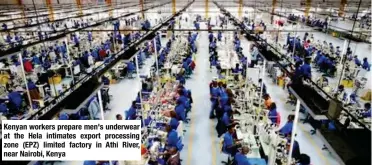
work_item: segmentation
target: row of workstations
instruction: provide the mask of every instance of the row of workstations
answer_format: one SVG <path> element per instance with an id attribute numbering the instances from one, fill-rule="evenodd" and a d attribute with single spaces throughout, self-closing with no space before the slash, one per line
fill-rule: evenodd
<path id="1" fill-rule="evenodd" d="M 85 13 L 81 15 L 77 12 L 66 11 L 60 18 L 53 21 L 49 21 L 47 16 L 39 16 L 28 19 L 34 23 L 23 26 L 22 23 L 12 23 L 10 24 L 21 25 L 16 27 L 11 27 L 9 22 L 3 22 L 2 25 L 3 29 L 7 29 L 2 33 L 2 37 L 0 39 L 1 51 L 5 51 L 6 54 L 20 49 L 21 46 L 28 46 L 56 36 L 61 35 L 72 30 L 81 29 L 101 23 L 106 21 L 112 18 L 116 18 L 124 16 L 131 12 L 135 12 L 141 9 L 135 7 L 139 4 L 123 4 L 113 8 L 106 7 L 102 8 L 96 8 L 84 9 Z M 123 7 L 128 8 L 123 11 Z M 112 15 L 108 14 L 112 11 Z M 22 19 L 18 20 L 23 22 Z"/>
<path id="2" fill-rule="evenodd" d="M 27 48 L 18 54 L 15 54 L 2 58 L 2 78 L 3 114 L 14 119 L 23 119 L 34 118 L 36 112 L 43 114 L 69 94 L 76 88 L 99 72 L 108 65 L 110 65 L 132 46 L 140 41 L 145 37 L 149 37 L 152 32 L 137 32 L 129 33 L 127 31 L 113 37 L 110 33 L 101 33 L 76 31 L 66 37 L 62 37 L 49 42 L 44 42 L 32 47 Z M 113 25 L 109 22 L 97 27 L 91 27 L 91 31 L 96 28 L 100 29 L 114 31 Z M 156 29 L 166 22 L 162 22 L 155 26 L 151 26 Z M 141 29 L 139 27 L 131 26 L 131 30 Z M 172 16 L 167 16 L 162 19 L 166 21 Z M 133 19 L 138 22 L 137 16 L 134 14 Z M 10 109 L 8 104 L 12 105 Z"/>
<path id="3" fill-rule="evenodd" d="M 340 164 L 348 164 L 353 163 L 366 164 L 370 164 L 370 146 L 371 132 L 369 127 L 345 109 L 331 97 L 320 88 L 313 81 L 309 81 L 311 85 L 293 85 L 289 87 L 290 91 L 295 95 L 298 100 L 300 100 L 301 104 L 311 116 L 314 120 L 313 121 L 314 125 L 318 128 L 317 134 L 323 138 L 325 145 L 336 157 Z M 251 35 L 251 31 L 243 24 L 227 12 L 227 15 L 239 25 L 243 32 L 246 33 L 249 40 L 253 40 L 259 47 L 261 54 L 269 61 L 274 61 L 282 70 L 288 74 L 290 73 L 287 69 L 288 64 L 293 65 L 291 61 L 286 58 L 280 51 L 278 51 L 267 42 L 256 35 Z M 335 124 L 336 129 L 330 130 L 327 129 L 328 124 L 332 122 Z M 349 122 L 343 122 L 340 119 L 341 116 L 346 116 L 349 118 Z M 328 121 L 321 124 L 321 121 Z M 308 97 L 310 95 L 313 97 Z M 326 98 L 323 97 L 324 94 Z"/>
<path id="4" fill-rule="evenodd" d="M 319 18 L 309 17 L 310 19 L 306 18 L 306 20 L 303 24 L 309 25 L 322 32 L 336 36 L 340 38 L 345 38 L 358 42 L 371 42 L 370 39 L 370 34 L 369 30 L 359 29 L 358 25 L 354 28 L 358 28 L 360 32 L 354 32 L 357 30 L 350 29 L 346 29 L 342 27 L 337 26 L 330 24 L 332 23 L 331 18 L 327 18 L 327 17 L 321 19 Z M 288 18 L 292 16 L 296 16 L 296 19 L 294 19 L 290 20 L 298 23 L 302 23 L 302 19 L 298 20 L 299 19 L 301 14 L 293 15 L 295 14 L 288 13 L 288 15 L 284 15 L 284 13 L 280 12 L 276 12 L 272 14 L 279 16 L 280 17 Z M 311 23 L 315 21 L 326 22 L 326 25 L 322 24 L 321 26 L 317 26 Z M 270 10 L 258 9 L 263 12 L 271 13 L 271 11 Z M 352 24 L 350 24 L 346 27 L 348 27 L 352 26 Z"/>
<path id="5" fill-rule="evenodd" d="M 279 164 L 277 165 L 287 164 L 291 147 L 288 147 L 288 142 L 286 138 L 276 131 L 282 132 L 279 126 L 279 120 L 280 116 L 270 116 L 269 110 L 264 106 L 262 97 L 266 89 L 258 79 L 262 76 L 261 67 L 253 67 L 248 64 L 250 59 L 250 44 L 245 44 L 246 42 L 239 40 L 246 40 L 239 36 L 238 32 L 225 32 L 218 42 L 216 47 L 212 44 L 210 49 L 216 49 L 217 55 L 217 73 L 219 78 L 212 83 L 211 92 L 214 88 L 213 83 L 225 83 L 227 87 L 225 91 L 231 91 L 231 95 L 228 94 L 231 101 L 231 107 L 232 115 L 229 123 L 235 126 L 236 139 L 240 142 L 241 147 L 238 147 L 241 152 L 245 156 L 247 161 L 251 164 L 263 165 L 266 164 Z M 228 126 L 226 122 L 226 116 L 230 116 L 225 108 L 225 113 L 222 118 L 218 122 L 216 128 L 219 135 L 224 132 L 223 128 Z M 248 153 L 243 149 L 246 147 L 250 148 Z M 240 47 L 240 41 L 244 47 Z M 219 115 L 216 109 L 217 119 Z M 241 160 L 235 160 L 239 164 Z M 221 19 L 227 18 L 222 15 Z M 246 51 L 241 49 L 249 49 Z"/>

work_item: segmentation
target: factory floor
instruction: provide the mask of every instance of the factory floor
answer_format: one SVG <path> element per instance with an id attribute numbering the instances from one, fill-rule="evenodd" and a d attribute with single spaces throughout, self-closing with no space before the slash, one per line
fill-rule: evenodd
<path id="1" fill-rule="evenodd" d="M 181 152 L 182 165 L 220 165 L 222 160 L 226 160 L 227 156 L 220 153 L 220 139 L 218 139 L 215 130 L 216 121 L 209 119 L 210 104 L 209 97 L 209 90 L 208 85 L 214 76 L 209 68 L 208 49 L 208 31 L 200 32 L 197 40 L 198 50 L 196 56 L 196 68 L 194 74 L 186 82 L 186 88 L 191 89 L 194 102 L 192 110 L 189 114 L 191 121 L 186 127 L 186 131 L 183 141 L 185 146 Z M 323 147 L 323 143 L 318 135 L 310 135 L 310 131 L 311 127 L 307 124 L 299 123 L 296 131 L 297 135 L 296 139 L 299 143 L 301 152 L 307 154 L 311 157 L 312 164 L 317 165 L 339 165 L 330 153 L 321 149 Z M 140 89 L 140 83 L 135 79 L 124 79 L 110 86 L 110 94 L 113 96 L 110 105 L 111 111 L 105 112 L 105 119 L 114 120 L 116 114 L 123 114 L 130 106 L 131 101 L 134 100 L 137 93 Z M 272 82 L 271 78 L 265 75 L 264 82 L 267 87 L 268 92 L 276 103 L 278 107 L 278 111 L 281 115 L 282 126 L 284 125 L 288 114 L 293 114 L 294 105 L 285 104 L 288 93 Z M 355 46 L 351 46 L 352 48 L 360 58 L 367 57 L 371 47 L 365 44 L 359 44 L 355 50 Z M 315 40 L 325 40 L 334 42 L 337 45 L 343 46 L 343 41 L 322 33 L 314 33 Z M 141 74 L 148 73 L 152 64 L 154 63 L 154 59 L 148 59 L 145 65 L 140 72 Z M 55 165 L 83 165 L 82 161 L 55 163 Z M 248 45 L 248 40 L 241 38 L 241 44 L 243 47 L 243 53 L 248 54 L 248 48 L 244 46 Z M 166 43 L 166 39 L 162 39 L 162 45 Z M 181 27 L 193 27 L 189 24 Z M 201 24 L 201 28 L 205 28 L 205 24 Z M 250 75 L 253 77 L 258 77 L 258 75 Z M 282 34 L 285 38 L 287 34 Z"/>

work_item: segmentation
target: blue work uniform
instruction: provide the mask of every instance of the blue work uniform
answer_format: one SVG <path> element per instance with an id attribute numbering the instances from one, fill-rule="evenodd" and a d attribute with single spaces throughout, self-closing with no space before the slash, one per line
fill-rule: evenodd
<path id="1" fill-rule="evenodd" d="M 369 117 L 371 117 L 371 108 L 365 112 L 362 113 L 362 116 L 366 118 Z"/>
<path id="2" fill-rule="evenodd" d="M 17 107 L 15 108 L 20 108 L 22 103 L 22 97 L 20 93 L 15 91 L 14 91 L 10 93 L 9 92 L 8 97 L 9 101 L 15 105 Z"/>
<path id="3" fill-rule="evenodd" d="M 96 161 L 84 161 L 84 164 L 82 165 L 96 165 L 97 164 Z"/>
<path id="4" fill-rule="evenodd" d="M 269 119 L 273 122 L 271 123 L 277 123 L 277 113 L 276 109 L 272 109 L 274 110 L 270 110 L 268 114 Z"/>
<path id="5" fill-rule="evenodd" d="M 237 165 L 250 165 L 250 164 L 246 155 L 244 155 L 241 153 L 237 153 L 234 158 L 235 158 L 235 163 L 236 161 Z"/>
<path id="6" fill-rule="evenodd" d="M 282 134 L 287 135 L 292 133 L 293 124 L 292 120 L 291 122 L 288 122 L 278 131 Z"/>
<path id="7" fill-rule="evenodd" d="M 369 65 L 368 61 L 364 60 L 362 67 L 364 69 L 368 71 L 370 71 L 370 63 Z"/>
<path id="8" fill-rule="evenodd" d="M 301 71 L 304 77 L 309 78 L 310 80 L 311 76 L 311 66 L 310 65 L 305 63 L 305 65 L 304 63 L 301 67 Z"/>
<path id="9" fill-rule="evenodd" d="M 228 132 L 227 131 L 224 135 L 222 150 L 225 154 L 226 153 L 231 154 L 231 153 L 227 147 L 232 146 L 234 142 L 233 143 L 233 138 L 231 134 Z"/>
<path id="10" fill-rule="evenodd" d="M 179 121 L 175 118 L 171 118 L 170 123 L 169 121 L 169 125 L 170 125 L 172 129 L 177 130 L 179 123 Z"/>
<path id="11" fill-rule="evenodd" d="M 223 115 L 222 120 L 225 126 L 229 126 L 231 123 L 230 117 L 227 113 L 226 111 Z"/>
<path id="12" fill-rule="evenodd" d="M 135 107 L 131 107 L 127 112 L 126 110 L 126 120 L 134 120 L 136 117 L 136 108 Z"/>
<path id="13" fill-rule="evenodd" d="M 217 36 L 219 42 L 220 40 L 221 42 L 222 36 L 222 32 L 218 32 L 218 38 Z"/>
<path id="14" fill-rule="evenodd" d="M 167 147 L 177 147 L 178 139 L 178 133 L 174 130 L 172 129 L 167 135 Z"/>
<path id="15" fill-rule="evenodd" d="M 175 107 L 175 111 L 177 115 L 180 120 L 185 121 L 186 119 L 186 112 L 185 108 L 183 104 L 180 104 Z"/>
<path id="16" fill-rule="evenodd" d="M 223 109 L 223 106 L 227 103 L 228 99 L 228 96 L 225 90 L 224 89 L 220 89 L 220 93 L 219 91 L 220 97 L 220 101 L 221 105 L 220 105 Z"/>
<path id="17" fill-rule="evenodd" d="M 185 84 L 185 79 L 182 75 L 178 75 L 176 79 L 177 80 L 181 83 L 179 84 Z"/>

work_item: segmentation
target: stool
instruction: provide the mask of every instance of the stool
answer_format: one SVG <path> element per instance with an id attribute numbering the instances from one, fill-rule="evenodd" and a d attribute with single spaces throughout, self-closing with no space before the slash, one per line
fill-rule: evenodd
<path id="1" fill-rule="evenodd" d="M 228 153 L 228 158 L 227 162 L 225 161 L 221 161 L 222 164 L 227 165 L 232 165 L 233 163 L 233 157 L 229 154 Z M 224 152 L 224 154 L 225 154 L 225 153 Z"/>

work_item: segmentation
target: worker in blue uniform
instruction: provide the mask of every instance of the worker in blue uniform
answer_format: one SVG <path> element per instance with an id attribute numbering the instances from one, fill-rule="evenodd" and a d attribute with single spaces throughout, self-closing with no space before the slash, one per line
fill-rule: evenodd
<path id="1" fill-rule="evenodd" d="M 237 149 L 240 145 L 240 142 L 235 140 L 234 141 L 233 134 L 235 133 L 235 129 L 234 126 L 229 126 L 226 133 L 224 135 L 223 140 L 222 151 L 223 153 L 228 154 L 234 157 L 235 157 L 236 153 L 237 153 Z M 228 160 L 228 164 L 230 164 L 231 160 Z"/>
<path id="2" fill-rule="evenodd" d="M 10 91 L 8 95 L 8 98 L 9 102 L 11 105 L 10 111 L 11 110 L 16 110 L 16 111 L 20 110 L 22 103 L 22 96 L 19 92 L 11 90 Z"/>
<path id="3" fill-rule="evenodd" d="M 180 84 L 184 85 L 186 80 L 184 76 L 183 77 L 183 73 L 179 73 L 176 78 L 177 82 L 178 80 Z"/>
<path id="4" fill-rule="evenodd" d="M 2 28 L 4 31 L 7 30 L 7 25 L 8 24 L 4 23 L 2 24 Z"/>
<path id="5" fill-rule="evenodd" d="M 166 148 L 177 147 L 177 144 L 179 140 L 178 134 L 176 130 L 172 129 L 170 125 L 166 125 L 165 129 L 167 133 L 166 146 Z"/>
<path id="6" fill-rule="evenodd" d="M 370 65 L 367 58 L 365 57 L 363 60 L 362 68 L 368 71 L 370 71 Z"/>
<path id="7" fill-rule="evenodd" d="M 218 31 L 218 33 L 217 37 L 218 41 L 221 41 L 222 39 L 222 32 L 220 31 Z"/>
<path id="8" fill-rule="evenodd" d="M 97 165 L 97 162 L 95 161 L 91 161 L 85 160 L 87 161 L 84 161 L 83 165 Z"/>
<path id="9" fill-rule="evenodd" d="M 236 165 L 251 165 L 248 160 L 248 157 L 246 156 L 249 152 L 249 148 L 247 146 L 243 146 L 241 149 L 241 151 L 236 153 L 234 161 Z"/>
<path id="10" fill-rule="evenodd" d="M 233 112 L 231 111 L 225 111 L 222 117 L 222 121 L 225 126 L 225 128 L 228 128 L 228 126 L 237 124 L 237 120 L 238 121 L 240 120 L 234 119 L 232 118 Z"/>
<path id="11" fill-rule="evenodd" d="M 182 104 L 182 100 L 178 99 L 176 102 L 175 112 L 176 112 L 178 120 L 185 121 L 186 121 L 186 109 L 183 103 Z"/>
<path id="12" fill-rule="evenodd" d="M 365 103 L 364 105 L 365 111 L 361 113 L 362 116 L 366 118 L 371 117 L 371 103 Z"/>
<path id="13" fill-rule="evenodd" d="M 311 79 L 311 72 L 310 59 L 305 59 L 305 63 L 302 65 L 300 69 L 302 73 L 304 78 Z"/>
<path id="14" fill-rule="evenodd" d="M 359 60 L 357 56 L 354 56 L 354 64 L 357 66 L 361 66 L 362 64 L 360 60 Z"/>
<path id="15" fill-rule="evenodd" d="M 268 118 L 270 119 L 272 123 L 277 123 L 277 108 L 275 103 L 274 102 L 272 103 L 271 104 L 269 108 L 270 109 L 268 114 Z"/>
<path id="16" fill-rule="evenodd" d="M 170 125 L 172 129 L 177 130 L 179 124 L 179 120 L 177 119 L 177 115 L 175 111 L 171 111 L 170 114 L 171 120 L 170 118 L 169 125 Z"/>
<path id="17" fill-rule="evenodd" d="M 287 135 L 292 133 L 293 124 L 294 118 L 296 116 L 292 115 L 288 115 L 287 122 L 279 131 L 280 134 Z"/>
<path id="18" fill-rule="evenodd" d="M 212 42 L 214 37 L 213 33 L 211 32 L 210 31 L 208 38 L 209 38 L 209 42 Z"/>
<path id="19" fill-rule="evenodd" d="M 239 65 L 239 63 L 236 63 L 235 69 L 234 67 L 232 70 L 233 75 L 234 74 L 238 74 L 242 72 L 242 70 Z"/>
<path id="20" fill-rule="evenodd" d="M 196 30 L 199 30 L 200 28 L 200 26 L 198 22 L 196 21 L 194 21 L 194 26 Z"/>
<path id="21" fill-rule="evenodd" d="M 211 84 L 210 88 L 210 92 L 211 98 L 210 98 L 212 106 L 211 105 L 210 116 L 209 114 L 210 119 L 214 118 L 215 116 L 215 110 L 217 109 L 218 103 L 219 91 L 218 86 L 216 81 L 213 81 Z"/>
<path id="22" fill-rule="evenodd" d="M 69 120 L 69 115 L 66 113 L 63 113 L 59 114 L 59 120 Z"/>
<path id="23" fill-rule="evenodd" d="M 136 115 L 136 101 L 133 101 L 131 107 L 127 110 L 125 114 L 126 114 L 126 120 L 135 120 L 137 116 Z"/>

